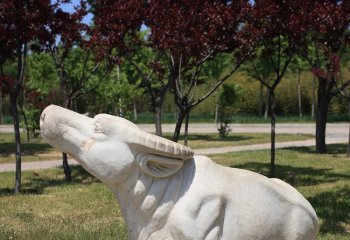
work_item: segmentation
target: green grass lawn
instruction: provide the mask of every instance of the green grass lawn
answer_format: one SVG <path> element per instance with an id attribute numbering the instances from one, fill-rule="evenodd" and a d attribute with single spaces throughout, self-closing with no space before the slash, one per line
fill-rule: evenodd
<path id="1" fill-rule="evenodd" d="M 127 239 L 125 228 L 119 209 L 111 192 L 93 177 L 88 174 L 80 167 L 72 168 L 74 182 L 69 184 L 65 183 L 62 169 L 54 169 L 23 172 L 23 195 L 12 195 L 14 178 L 14 173 L 0 173 L 0 239 L 24 239 L 28 240 L 55 239 L 116 239 L 120 240 Z M 321 229 L 318 240 L 350 240 L 350 160 L 343 154 L 347 151 L 345 145 L 330 145 L 330 154 L 316 155 L 313 148 L 294 148 L 277 150 L 276 160 L 277 164 L 276 170 L 278 177 L 288 182 L 298 189 L 311 203 L 314 207 L 320 220 Z M 237 167 L 251 170 L 267 175 L 269 167 L 269 151 L 264 150 L 222 154 L 210 156 L 216 161 L 221 164 L 232 167 Z"/>
<path id="2" fill-rule="evenodd" d="M 260 143 L 268 143 L 270 140 L 270 135 L 265 133 L 230 133 L 225 139 L 220 139 L 218 134 L 191 134 L 189 137 L 189 146 L 193 148 L 199 148 L 218 147 L 231 146 L 246 145 Z M 22 149 L 23 153 L 22 158 L 22 162 L 50 160 L 61 158 L 61 153 L 43 141 L 41 137 L 34 138 L 28 143 L 23 133 L 21 136 Z M 0 133 L 0 163 L 15 163 L 15 153 L 14 134 L 10 133 Z M 276 134 L 276 141 L 278 142 L 303 140 L 313 138 L 313 135 L 291 134 Z M 171 139 L 172 135 L 170 134 L 165 134 L 165 137 Z M 180 139 L 179 143 L 183 143 L 182 139 Z"/>
<path id="3" fill-rule="evenodd" d="M 21 134 L 22 159 L 23 162 L 57 159 L 61 154 L 52 147 L 44 142 L 41 137 L 36 138 L 32 138 L 30 142 L 26 141 L 25 134 Z M 0 133 L 0 163 L 10 163 L 15 161 L 15 142 L 13 133 Z"/>
<path id="4" fill-rule="evenodd" d="M 188 140 L 188 144 L 192 149 L 201 148 L 210 148 L 232 146 L 238 146 L 255 144 L 266 143 L 270 142 L 270 133 L 230 133 L 226 138 L 220 139 L 218 134 L 190 134 Z M 311 139 L 315 136 L 306 134 L 276 134 L 276 142 L 298 141 Z M 178 142 L 183 144 L 183 136 L 182 136 Z M 171 138 L 170 135 L 165 135 L 166 137 Z"/>

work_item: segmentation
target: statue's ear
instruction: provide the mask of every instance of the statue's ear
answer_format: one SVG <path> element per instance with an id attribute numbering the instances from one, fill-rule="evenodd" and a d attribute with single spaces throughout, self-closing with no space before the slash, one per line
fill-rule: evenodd
<path id="1" fill-rule="evenodd" d="M 162 178 L 171 176 L 181 169 L 183 165 L 183 161 L 179 159 L 175 159 L 167 157 L 154 155 L 152 154 L 137 154 L 136 158 L 140 166 L 142 171 L 154 177 Z"/>

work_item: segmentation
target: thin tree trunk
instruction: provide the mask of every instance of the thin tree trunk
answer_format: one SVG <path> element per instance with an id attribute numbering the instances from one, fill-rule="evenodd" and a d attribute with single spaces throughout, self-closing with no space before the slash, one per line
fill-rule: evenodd
<path id="1" fill-rule="evenodd" d="M 1 90 L 0 93 L 0 124 L 4 124 L 4 120 L 3 107 L 3 96 Z"/>
<path id="2" fill-rule="evenodd" d="M 315 112 L 316 98 L 315 94 L 316 90 L 316 76 L 313 77 L 312 90 L 312 102 L 311 117 L 314 118 L 315 116 Z"/>
<path id="3" fill-rule="evenodd" d="M 262 83 L 260 83 L 259 99 L 259 116 L 262 116 L 263 115 L 264 107 L 264 95 L 263 93 L 264 87 Z"/>
<path id="4" fill-rule="evenodd" d="M 269 100 L 270 102 L 269 90 L 267 89 L 266 99 L 267 98 L 265 109 L 264 118 L 267 119 L 269 110 Z"/>
<path id="5" fill-rule="evenodd" d="M 72 181 L 71 170 L 68 161 L 68 157 L 66 153 L 62 152 L 62 163 L 65 176 L 66 183 L 67 182 L 71 182 Z M 65 107 L 69 109 L 71 108 L 71 99 L 68 97 L 66 97 L 65 102 Z M 66 96 L 68 95 L 67 93 Z"/>
<path id="6" fill-rule="evenodd" d="M 302 108 L 301 93 L 301 86 L 300 82 L 301 78 L 301 71 L 302 70 L 298 69 L 298 76 L 297 83 L 298 95 L 298 99 L 299 113 L 299 117 L 302 117 L 303 116 L 302 112 Z"/>
<path id="7" fill-rule="evenodd" d="M 15 183 L 15 193 L 19 193 L 20 192 L 21 184 L 21 145 L 20 134 L 19 121 L 18 112 L 17 105 L 18 107 L 17 100 L 17 96 L 11 96 L 10 98 L 12 115 L 14 124 L 15 143 L 16 145 L 16 164 Z"/>
<path id="8" fill-rule="evenodd" d="M 348 140 L 347 153 L 347 157 L 349 157 L 350 155 L 350 98 L 348 98 L 348 110 L 349 124 L 349 133 Z"/>
<path id="9" fill-rule="evenodd" d="M 271 157 L 270 172 L 270 176 L 271 178 L 275 177 L 275 105 L 276 107 L 275 102 L 274 89 L 269 89 L 269 106 L 270 110 L 271 126 Z"/>
<path id="10" fill-rule="evenodd" d="M 133 109 L 134 121 L 136 122 L 138 117 L 137 112 L 137 108 L 135 98 L 133 101 Z"/>
<path id="11" fill-rule="evenodd" d="M 163 98 L 161 96 L 157 96 L 154 103 L 155 104 L 154 111 L 154 117 L 155 123 L 156 135 L 161 136 L 162 136 L 162 129 L 161 122 L 162 110 Z"/>
<path id="12" fill-rule="evenodd" d="M 26 115 L 24 111 L 22 104 L 20 108 L 20 109 L 23 116 L 26 129 L 27 141 L 30 142 L 30 131 L 27 120 Z"/>
<path id="13" fill-rule="evenodd" d="M 68 158 L 66 153 L 62 153 L 63 165 L 64 172 L 65 176 L 65 181 L 67 182 L 71 182 L 72 180 L 71 171 L 70 167 L 68 163 Z"/>
<path id="14" fill-rule="evenodd" d="M 124 117 L 124 113 L 122 104 L 122 100 L 120 97 L 118 100 L 118 114 L 120 117 Z"/>
<path id="15" fill-rule="evenodd" d="M 188 144 L 188 133 L 189 117 L 189 111 L 186 111 L 185 118 L 185 126 L 184 141 L 184 145 L 187 146 Z"/>
<path id="16" fill-rule="evenodd" d="M 329 88 L 327 81 L 327 80 L 323 79 L 319 79 L 318 96 L 318 100 L 316 116 L 316 152 L 319 153 L 326 153 L 327 151 L 325 138 L 326 140 L 326 127 L 328 110 L 331 98 L 328 88 Z"/>
<path id="17" fill-rule="evenodd" d="M 173 141 L 176 142 L 178 142 L 180 134 L 182 124 L 184 119 L 186 115 L 184 110 L 180 109 L 177 120 L 175 129 L 173 137 Z"/>

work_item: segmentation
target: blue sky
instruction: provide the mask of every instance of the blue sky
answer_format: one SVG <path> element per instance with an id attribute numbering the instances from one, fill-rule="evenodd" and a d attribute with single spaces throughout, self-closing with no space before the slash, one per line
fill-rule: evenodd
<path id="1" fill-rule="evenodd" d="M 73 12 L 74 10 L 74 6 L 78 6 L 80 2 L 79 0 L 72 0 L 72 3 L 70 4 L 63 4 L 62 6 L 62 10 L 68 12 Z M 90 23 L 92 18 L 92 14 L 88 13 L 88 14 L 83 20 L 84 23 L 88 24 Z"/>

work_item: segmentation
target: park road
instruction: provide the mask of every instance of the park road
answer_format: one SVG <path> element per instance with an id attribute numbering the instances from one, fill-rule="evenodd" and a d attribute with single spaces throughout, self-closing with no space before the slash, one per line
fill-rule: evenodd
<path id="1" fill-rule="evenodd" d="M 344 143 L 348 141 L 348 123 L 329 123 L 327 125 L 326 144 Z M 262 144 L 257 144 L 241 146 L 196 149 L 194 150 L 195 154 L 199 154 L 203 155 L 224 153 L 229 152 L 247 151 L 251 150 L 266 149 L 270 149 L 270 143 L 264 143 Z M 276 133 L 281 134 L 281 133 L 292 134 L 315 134 L 315 124 L 309 123 L 284 123 L 276 125 Z M 269 134 L 270 130 L 270 124 L 231 124 L 232 133 L 264 133 Z M 56 160 L 33 162 L 22 162 L 22 170 L 44 169 L 48 168 L 57 167 L 62 165 L 62 159 L 58 159 Z M 189 133 L 216 133 L 218 132 L 215 124 L 209 123 L 195 123 L 189 125 Z M 315 146 L 315 138 L 306 140 L 278 143 L 276 143 L 276 148 L 311 146 Z M 15 164 L 0 164 L 0 172 L 9 171 L 15 171 Z M 155 128 L 153 124 L 139 124 L 138 126 L 145 131 L 153 133 L 155 132 Z M 163 132 L 166 133 L 173 132 L 175 125 L 173 124 L 162 124 Z M 0 132 L 13 132 L 13 129 L 11 125 L 2 125 L 0 128 Z M 70 158 L 69 163 L 72 164 L 79 164 L 74 160 Z"/>

